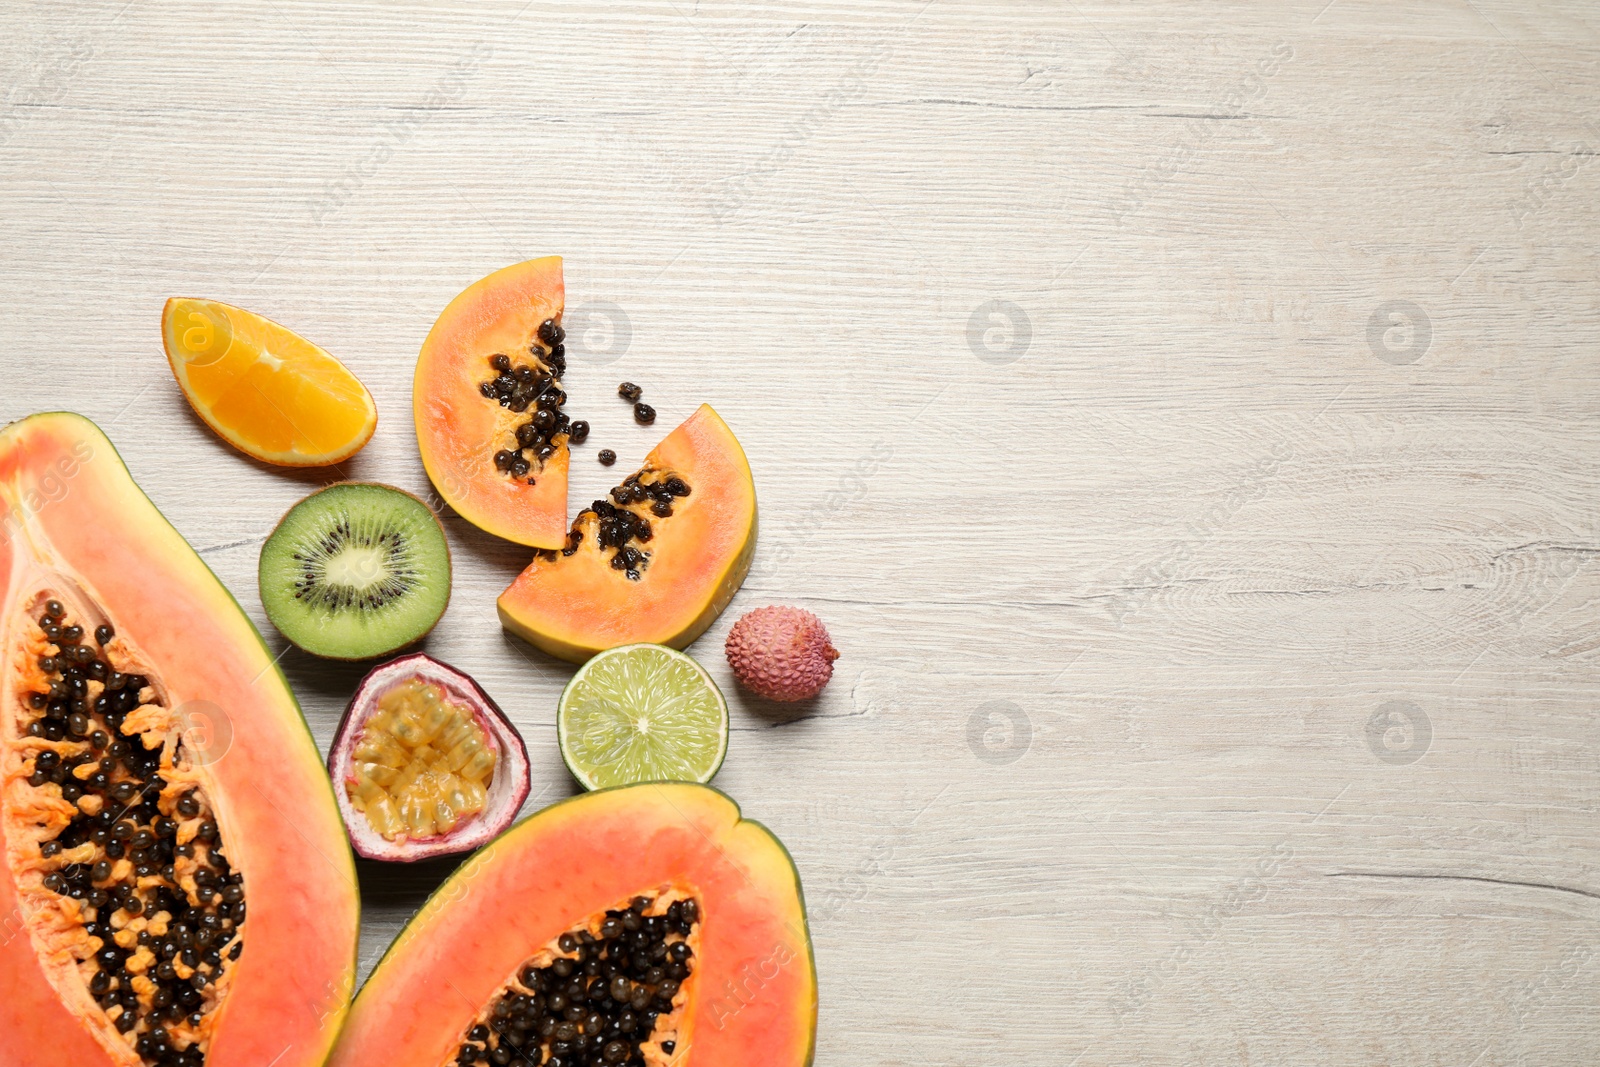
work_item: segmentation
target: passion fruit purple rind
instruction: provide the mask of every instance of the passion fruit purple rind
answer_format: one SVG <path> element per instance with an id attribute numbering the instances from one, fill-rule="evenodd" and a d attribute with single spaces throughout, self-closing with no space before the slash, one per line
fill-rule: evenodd
<path id="1" fill-rule="evenodd" d="M 336 733 L 328 761 L 336 798 L 355 852 L 366 858 L 395 863 L 467 853 L 483 845 L 511 824 L 530 790 L 529 761 L 521 736 L 491 697 L 468 675 L 421 652 L 391 660 L 370 671 L 357 686 Z"/>

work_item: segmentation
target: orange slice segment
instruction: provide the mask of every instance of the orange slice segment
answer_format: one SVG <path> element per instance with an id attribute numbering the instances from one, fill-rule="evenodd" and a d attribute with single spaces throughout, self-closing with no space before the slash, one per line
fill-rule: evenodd
<path id="1" fill-rule="evenodd" d="M 320 466 L 339 462 L 358 452 L 373 435 L 378 415 L 371 394 L 354 375 L 329 353 L 284 327 L 244 309 L 207 299 L 171 298 L 163 308 L 164 348 L 174 375 L 195 412 L 223 438 L 247 454 L 269 463 L 288 466 Z"/>

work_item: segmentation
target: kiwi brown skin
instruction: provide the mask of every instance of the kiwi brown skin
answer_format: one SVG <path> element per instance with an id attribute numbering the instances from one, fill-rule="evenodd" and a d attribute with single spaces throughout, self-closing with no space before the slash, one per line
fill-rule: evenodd
<path id="1" fill-rule="evenodd" d="M 426 502 L 411 492 L 389 484 L 370 480 L 348 479 L 321 486 L 310 496 L 337 487 L 352 486 L 374 487 L 391 491 L 410 497 L 425 509 L 438 527 L 445 547 L 446 562 L 451 574 L 451 591 L 453 591 L 454 559 L 447 533 L 436 512 Z M 346 656 L 314 651 L 306 648 L 280 629 L 277 630 L 283 637 L 296 647 L 317 658 L 339 662 L 366 662 L 385 656 L 390 656 L 421 643 L 429 636 L 448 609 L 448 595 L 445 608 L 429 627 L 412 641 L 386 652 L 365 656 Z M 268 542 L 277 533 L 290 513 L 309 496 L 293 503 L 283 514 L 267 537 Z"/>

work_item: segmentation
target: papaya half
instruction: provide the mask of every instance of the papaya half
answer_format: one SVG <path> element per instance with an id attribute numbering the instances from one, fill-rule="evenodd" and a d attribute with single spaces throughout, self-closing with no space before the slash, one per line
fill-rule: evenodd
<path id="1" fill-rule="evenodd" d="M 0 840 L 0 1060 L 36 1067 L 311 1067 L 324 1062 L 347 1010 L 355 973 L 360 906 L 353 864 L 329 781 L 296 701 L 255 628 L 223 586 L 137 487 L 106 436 L 81 416 L 51 412 L 0 429 Z"/>
<path id="2" fill-rule="evenodd" d="M 508 830 L 453 873 L 397 938 L 358 995 L 331 1060 L 332 1067 L 440 1067 L 445 1064 L 565 1067 L 577 1063 L 641 1067 L 799 1067 L 811 1063 L 817 1006 L 815 972 L 798 875 L 786 850 L 763 825 L 743 819 L 732 800 L 708 787 L 681 783 L 653 783 L 594 791 L 553 805 Z"/>
<path id="3" fill-rule="evenodd" d="M 567 366 L 562 321 L 564 290 L 561 257 L 549 256 L 500 269 L 468 287 L 447 305 L 424 341 L 415 371 L 413 405 L 419 448 L 428 475 L 444 501 L 466 520 L 496 536 L 532 547 L 560 547 L 565 536 L 569 440 L 586 436 L 587 423 L 574 424 L 562 409 L 567 398 L 560 385 Z"/>
<path id="4" fill-rule="evenodd" d="M 745 454 L 731 430 L 709 405 L 703 405 L 651 451 L 642 468 L 576 516 L 562 550 L 542 550 L 497 600 L 503 626 L 554 656 L 580 663 L 601 650 L 632 643 L 658 643 L 681 649 L 698 637 L 723 611 L 747 576 L 755 546 L 758 522 L 755 486 Z"/>

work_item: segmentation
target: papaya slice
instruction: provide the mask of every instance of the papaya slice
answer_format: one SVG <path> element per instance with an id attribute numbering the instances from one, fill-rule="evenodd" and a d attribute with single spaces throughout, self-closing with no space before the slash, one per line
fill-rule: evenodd
<path id="1" fill-rule="evenodd" d="M 802 1067 L 812 1059 L 817 1004 L 815 972 L 798 874 L 786 850 L 764 826 L 742 818 L 734 802 L 710 787 L 680 783 L 654 783 L 595 791 L 551 806 L 513 827 L 455 871 L 400 934 L 359 994 L 332 1058 L 332 1067 L 417 1067 L 599 1063 L 630 1067 Z"/>
<path id="2" fill-rule="evenodd" d="M 574 425 L 562 409 L 566 399 L 560 380 L 566 369 L 563 328 L 564 287 L 560 257 L 550 256 L 503 268 L 471 285 L 448 304 L 424 341 L 415 371 L 413 405 L 419 448 L 426 471 L 443 500 L 465 519 L 489 533 L 527 546 L 559 548 L 565 535 L 569 439 L 585 437 L 587 424 Z"/>
<path id="3" fill-rule="evenodd" d="M 580 663 L 603 649 L 634 643 L 655 643 L 681 649 L 698 637 L 724 610 L 750 570 L 758 526 L 754 481 L 743 451 L 732 431 L 709 405 L 705 405 L 657 445 L 640 469 L 577 516 L 560 551 L 543 549 L 497 601 L 503 626 L 554 656 Z"/>
<path id="4" fill-rule="evenodd" d="M 38 1067 L 307 1067 L 324 1062 L 345 1013 L 354 982 L 360 904 L 353 867 L 330 785 L 298 705 L 258 633 L 222 585 L 136 486 L 108 439 L 82 416 L 53 412 L 0 429 L 0 855 L 0 1044 L 6 1061 Z"/>

